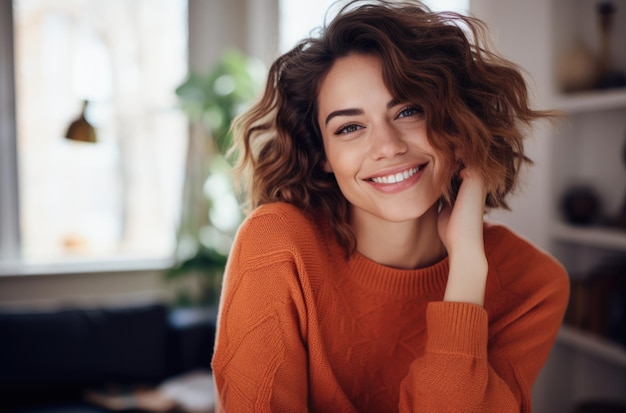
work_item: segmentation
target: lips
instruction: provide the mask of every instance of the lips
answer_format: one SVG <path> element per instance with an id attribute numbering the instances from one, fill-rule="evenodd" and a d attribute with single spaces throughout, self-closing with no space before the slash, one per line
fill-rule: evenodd
<path id="1" fill-rule="evenodd" d="M 412 167 L 396 172 L 387 175 L 379 176 L 368 178 L 368 180 L 378 184 L 394 184 L 399 183 L 409 178 L 417 173 L 424 168 L 426 164 L 416 166 Z"/>

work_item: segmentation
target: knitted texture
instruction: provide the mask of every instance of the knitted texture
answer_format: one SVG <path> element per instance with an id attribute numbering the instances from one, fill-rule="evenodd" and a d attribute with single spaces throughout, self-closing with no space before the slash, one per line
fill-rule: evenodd
<path id="1" fill-rule="evenodd" d="M 248 217 L 240 229 L 229 258 L 222 292 L 213 367 L 220 403 L 217 410 L 231 413 L 254 412 L 465 412 L 531 412 L 530 392 L 534 381 L 552 347 L 567 304 L 569 282 L 563 267 L 551 257 L 503 226 L 485 223 L 484 238 L 489 267 L 484 308 L 473 304 L 442 301 L 448 274 L 448 259 L 427 268 L 404 270 L 382 266 L 357 253 L 346 259 L 331 230 L 291 205 L 278 203 L 260 207 Z"/>

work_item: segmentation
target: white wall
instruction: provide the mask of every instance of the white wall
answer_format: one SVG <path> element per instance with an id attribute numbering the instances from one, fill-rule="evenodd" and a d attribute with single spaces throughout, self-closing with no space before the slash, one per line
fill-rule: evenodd
<path id="1" fill-rule="evenodd" d="M 549 97 L 552 90 L 551 67 L 551 51 L 549 45 L 551 9 L 547 0 L 471 0 L 471 13 L 488 24 L 496 50 L 525 69 L 526 78 L 532 89 L 532 98 L 536 108 L 548 108 Z M 548 221 L 552 207 L 550 203 L 550 186 L 548 177 L 550 166 L 549 162 L 551 157 L 550 124 L 540 123 L 533 130 L 533 135 L 527 142 L 528 155 L 536 164 L 527 170 L 517 191 L 510 200 L 511 212 L 503 211 L 495 211 L 490 214 L 491 219 L 502 221 L 543 248 L 548 248 Z"/>

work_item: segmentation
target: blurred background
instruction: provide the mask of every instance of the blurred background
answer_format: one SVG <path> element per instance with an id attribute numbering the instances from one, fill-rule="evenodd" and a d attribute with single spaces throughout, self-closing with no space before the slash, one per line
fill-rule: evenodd
<path id="1" fill-rule="evenodd" d="M 71 400 L 84 402 L 86 391 L 98 390 L 88 408 L 127 410 L 138 406 L 110 404 L 121 394 L 136 394 L 137 384 L 161 391 L 133 401 L 146 411 L 169 411 L 175 398 L 189 411 L 210 411 L 211 400 L 175 397 L 211 376 L 208 371 L 222 270 L 236 229 L 244 217 L 238 206 L 224 153 L 230 139 L 228 127 L 232 118 L 258 94 L 271 61 L 316 29 L 337 7 L 329 0 L 0 0 L 0 399 L 17 411 L 43 411 Z M 426 2 L 433 9 L 470 13 L 488 23 L 493 47 L 523 68 L 536 107 L 565 110 L 567 118 L 556 125 L 538 124 L 528 142 L 528 153 L 535 165 L 524 172 L 522 185 L 510 202 L 512 211 L 495 211 L 489 218 L 503 222 L 557 257 L 567 267 L 573 285 L 570 306 L 553 351 L 533 391 L 534 411 L 541 413 L 623 411 L 626 398 L 626 41 L 626 0 L 433 0 Z M 185 382 L 163 387 L 174 377 Z M 28 398 L 35 388 L 41 396 Z"/>

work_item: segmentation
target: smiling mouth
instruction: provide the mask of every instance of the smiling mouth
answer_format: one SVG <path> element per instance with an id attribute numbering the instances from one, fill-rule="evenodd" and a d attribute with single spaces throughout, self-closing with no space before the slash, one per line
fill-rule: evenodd
<path id="1" fill-rule="evenodd" d="M 416 167 L 410 168 L 402 172 L 397 173 L 379 177 L 374 177 L 369 179 L 370 181 L 381 184 L 393 184 L 401 182 L 416 174 L 426 166 L 426 164 L 423 164 Z"/>

